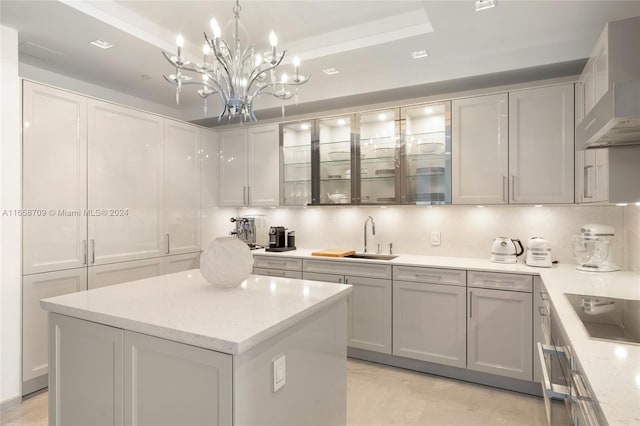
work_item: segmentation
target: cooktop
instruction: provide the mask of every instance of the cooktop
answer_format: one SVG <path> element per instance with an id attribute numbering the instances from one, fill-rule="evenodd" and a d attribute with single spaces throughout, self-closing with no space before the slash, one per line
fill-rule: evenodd
<path id="1" fill-rule="evenodd" d="M 640 300 L 631 300 L 588 295 L 570 294 L 565 294 L 591 338 L 624 343 L 640 344 Z"/>

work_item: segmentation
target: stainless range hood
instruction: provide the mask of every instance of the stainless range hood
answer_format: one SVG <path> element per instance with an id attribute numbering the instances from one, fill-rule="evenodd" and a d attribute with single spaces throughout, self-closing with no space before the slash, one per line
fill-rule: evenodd
<path id="1" fill-rule="evenodd" d="M 576 128 L 576 149 L 584 149 L 602 147 L 611 147 L 621 145 L 640 145 L 640 80 L 623 83 L 615 83 L 584 118 Z"/>

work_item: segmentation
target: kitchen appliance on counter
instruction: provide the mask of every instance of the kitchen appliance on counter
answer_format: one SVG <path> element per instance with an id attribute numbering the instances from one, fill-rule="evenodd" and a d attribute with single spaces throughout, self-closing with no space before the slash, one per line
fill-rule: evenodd
<path id="1" fill-rule="evenodd" d="M 595 339 L 627 343 L 640 344 L 640 328 L 637 322 L 640 312 L 640 300 L 631 300 L 589 295 L 565 294 L 583 325 L 591 338 Z"/>
<path id="2" fill-rule="evenodd" d="M 524 247 L 519 239 L 512 239 L 505 237 L 498 237 L 493 240 L 491 250 L 490 261 L 497 263 L 506 263 L 511 264 L 516 263 L 518 256 L 522 255 L 524 251 Z"/>
<path id="3" fill-rule="evenodd" d="M 286 228 L 282 226 L 271 226 L 269 230 L 269 246 L 265 251 L 274 252 L 281 252 L 295 250 L 295 231 L 286 232 Z"/>
<path id="4" fill-rule="evenodd" d="M 580 228 L 581 235 L 572 235 L 572 244 L 574 256 L 579 265 L 578 270 L 594 272 L 606 272 L 619 271 L 620 269 L 613 261 L 612 256 L 611 241 L 615 235 L 613 227 L 607 225 L 595 224 L 586 224 Z"/>
<path id="5" fill-rule="evenodd" d="M 551 245 L 547 240 L 541 237 L 533 237 L 528 240 L 525 261 L 526 265 L 537 267 L 552 267 L 551 250 Z"/>
<path id="6" fill-rule="evenodd" d="M 234 235 L 243 242 L 247 244 L 250 249 L 262 248 L 256 245 L 256 231 L 255 218 L 249 217 L 233 217 L 229 220 L 235 224 L 235 229 L 229 233 L 230 235 Z"/>

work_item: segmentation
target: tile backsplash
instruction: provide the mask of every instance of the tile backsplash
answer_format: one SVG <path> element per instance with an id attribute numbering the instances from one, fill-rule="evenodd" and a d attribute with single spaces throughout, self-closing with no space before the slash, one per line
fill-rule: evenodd
<path id="1" fill-rule="evenodd" d="M 333 206 L 325 207 L 259 209 L 248 208 L 238 209 L 218 209 L 209 218 L 216 223 L 211 228 L 216 236 L 227 235 L 233 227 L 229 220 L 231 216 L 247 215 L 256 217 L 258 243 L 267 244 L 269 226 L 283 226 L 296 231 L 296 243 L 297 247 L 314 249 L 337 248 L 363 250 L 363 224 L 368 215 L 374 218 L 376 226 L 376 236 L 369 235 L 369 250 L 375 252 L 379 243 L 381 252 L 388 252 L 388 244 L 393 243 L 393 253 L 484 258 L 489 257 L 491 242 L 495 236 L 504 236 L 520 239 L 525 246 L 527 239 L 533 236 L 540 236 L 549 240 L 552 246 L 553 259 L 563 263 L 575 263 L 571 246 L 571 235 L 578 233 L 581 226 L 587 223 L 600 223 L 613 226 L 616 233 L 613 256 L 616 262 L 627 268 L 627 263 L 640 270 L 640 231 L 640 208 L 608 206 L 486 206 L 481 208 L 474 206 L 400 206 L 378 207 Z M 430 237 L 433 231 L 441 233 L 441 246 L 431 246 Z M 631 250 L 624 250 L 627 244 Z"/>

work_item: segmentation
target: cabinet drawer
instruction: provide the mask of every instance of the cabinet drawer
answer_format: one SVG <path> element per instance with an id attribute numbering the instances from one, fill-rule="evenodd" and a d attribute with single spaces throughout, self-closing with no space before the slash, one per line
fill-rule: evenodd
<path id="1" fill-rule="evenodd" d="M 533 289 L 533 277 L 529 275 L 512 274 L 504 273 L 481 272 L 475 271 L 468 271 L 467 276 L 468 287 L 496 289 L 525 292 L 532 293 Z"/>
<path id="2" fill-rule="evenodd" d="M 405 266 L 393 266 L 393 280 L 399 280 L 413 282 L 422 282 L 427 283 L 449 285 L 466 286 L 466 271 L 462 270 L 453 270 L 434 268 L 413 267 Z"/>
<path id="3" fill-rule="evenodd" d="M 302 259 L 296 258 L 277 257 L 273 256 L 258 256 L 254 255 L 254 268 L 260 268 L 275 269 L 295 271 L 302 271 Z"/>
<path id="4" fill-rule="evenodd" d="M 387 279 L 391 279 L 392 275 L 392 269 L 391 265 L 383 265 L 371 262 L 353 262 L 337 261 L 315 260 L 309 260 L 305 259 L 303 262 L 303 272 L 327 273 L 334 274 Z"/>
<path id="5" fill-rule="evenodd" d="M 258 275 L 270 276 L 277 277 L 281 277 L 298 279 L 302 279 L 302 272 L 298 271 L 293 271 L 276 269 L 262 268 L 253 268 L 253 274 Z"/>

